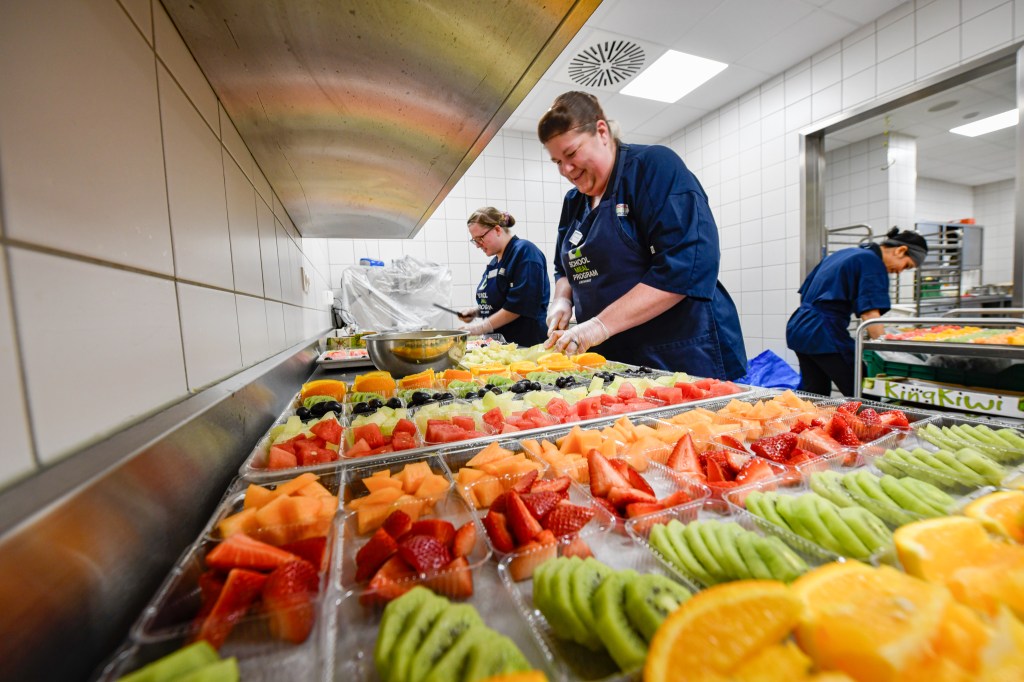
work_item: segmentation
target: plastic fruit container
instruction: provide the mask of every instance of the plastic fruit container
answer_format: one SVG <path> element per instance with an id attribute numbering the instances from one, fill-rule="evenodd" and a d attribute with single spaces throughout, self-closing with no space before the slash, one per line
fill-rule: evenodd
<path id="1" fill-rule="evenodd" d="M 402 509 L 414 520 L 431 515 L 439 502 L 447 497 L 452 487 L 450 473 L 439 458 L 421 454 L 363 463 L 353 462 L 344 472 L 340 498 L 346 527 L 352 523 L 358 535 L 368 538 L 394 510 Z M 380 483 L 376 479 L 395 479 L 399 483 Z M 429 474 L 430 480 L 425 488 L 424 482 Z"/>
<path id="2" fill-rule="evenodd" d="M 295 412 L 294 405 L 297 398 L 292 400 L 292 406 L 288 407 L 275 421 L 268 430 L 258 441 L 252 452 L 243 463 L 239 470 L 239 476 L 247 482 L 259 482 L 276 481 L 288 476 L 292 476 L 305 472 L 324 473 L 338 469 L 338 459 L 305 466 L 300 466 L 278 469 L 268 469 L 270 451 L 274 438 L 276 430 L 286 424 Z M 345 439 L 345 432 L 348 428 L 348 418 L 343 415 L 336 415 L 338 421 L 342 428 L 342 449 Z M 337 452 L 339 460 L 341 455 Z"/>
<path id="3" fill-rule="evenodd" d="M 765 566 L 769 570 L 769 574 L 743 575 L 729 570 L 729 566 L 724 567 L 724 573 L 709 580 L 707 571 L 702 575 L 682 561 L 676 561 L 663 554 L 651 544 L 650 538 L 653 527 L 677 521 L 685 527 L 695 522 L 734 522 L 744 529 L 762 537 L 770 536 L 780 539 L 810 568 L 830 562 L 833 556 L 821 550 L 818 546 L 792 534 L 777 534 L 775 527 L 765 527 L 754 522 L 751 514 L 734 515 L 711 499 L 674 508 L 629 521 L 626 526 L 628 534 L 655 557 L 668 571 L 676 573 L 686 580 L 706 588 L 718 583 L 750 578 L 761 579 L 782 579 L 784 574 Z M 757 556 L 757 550 L 749 544 L 742 549 L 744 553 L 753 551 Z M 744 554 L 740 554 L 741 549 L 734 545 L 739 560 L 743 561 Z M 688 560 L 701 560 L 693 554 Z M 792 579 L 793 573 L 784 576 Z M 699 537 L 693 541 L 702 542 Z"/>

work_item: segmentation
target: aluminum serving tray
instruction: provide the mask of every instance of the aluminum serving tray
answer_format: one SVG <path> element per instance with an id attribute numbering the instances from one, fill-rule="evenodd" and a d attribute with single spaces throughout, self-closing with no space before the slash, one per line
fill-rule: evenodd
<path id="1" fill-rule="evenodd" d="M 508 593 L 512 596 L 517 609 L 530 625 L 531 631 L 539 646 L 552 653 L 559 673 L 557 679 L 562 679 L 611 682 L 621 682 L 634 679 L 639 671 L 622 672 L 606 652 L 594 652 L 573 642 L 557 637 L 548 621 L 533 604 L 533 579 L 515 582 L 508 566 L 519 557 L 511 554 L 499 563 L 498 570 Z M 641 573 L 657 573 L 672 578 L 693 594 L 699 589 L 696 585 L 683 579 L 677 574 L 666 571 L 647 551 L 623 534 L 607 533 L 585 538 L 595 559 L 617 570 L 631 569 Z M 559 554 L 569 545 L 559 542 Z"/>
<path id="2" fill-rule="evenodd" d="M 373 363 L 369 356 L 334 359 L 327 357 L 332 353 L 351 349 L 336 349 L 332 350 L 326 350 L 319 355 L 316 362 L 322 369 L 344 369 L 367 366 L 374 367 Z"/>

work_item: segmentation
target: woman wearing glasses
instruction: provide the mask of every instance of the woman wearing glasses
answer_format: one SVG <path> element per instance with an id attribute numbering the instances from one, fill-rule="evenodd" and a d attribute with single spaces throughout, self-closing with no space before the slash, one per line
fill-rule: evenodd
<path id="1" fill-rule="evenodd" d="M 491 258 L 476 291 L 478 307 L 463 310 L 459 316 L 471 334 L 500 333 L 506 340 L 524 346 L 531 346 L 542 342 L 547 337 L 545 320 L 550 292 L 544 255 L 534 244 L 511 234 L 510 230 L 515 224 L 514 217 L 493 207 L 483 207 L 474 212 L 467 221 L 470 241 Z"/>
<path id="2" fill-rule="evenodd" d="M 570 92 L 560 95 L 538 123 L 538 136 L 561 174 L 575 186 L 564 198 L 555 250 L 555 293 L 548 310 L 548 345 L 572 355 L 593 347 L 610 359 L 720 379 L 734 379 L 746 373 L 746 359 L 737 311 L 725 288 L 717 280 L 720 257 L 718 231 L 702 186 L 673 151 L 663 146 L 631 145 L 620 142 L 612 131 L 597 98 L 582 92 Z M 578 325 L 567 329 L 574 308 Z"/>

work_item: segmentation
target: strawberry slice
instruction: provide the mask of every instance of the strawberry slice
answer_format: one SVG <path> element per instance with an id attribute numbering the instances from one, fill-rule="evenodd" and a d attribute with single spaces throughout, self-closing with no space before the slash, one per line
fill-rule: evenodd
<path id="1" fill-rule="evenodd" d="M 678 491 L 659 500 L 659 503 L 666 509 L 691 502 L 692 500 L 691 496 L 686 491 Z"/>
<path id="2" fill-rule="evenodd" d="M 650 502 L 639 502 L 626 505 L 625 512 L 627 518 L 632 518 L 643 515 L 663 511 L 665 506 L 658 502 L 648 503 Z"/>
<path id="3" fill-rule="evenodd" d="M 858 416 L 864 424 L 871 425 L 881 424 L 880 415 L 872 408 L 865 408 L 859 412 Z"/>
<path id="4" fill-rule="evenodd" d="M 511 491 L 508 501 L 507 519 L 509 527 L 518 544 L 523 545 L 533 540 L 535 536 L 543 530 L 541 524 L 532 514 L 517 492 Z"/>
<path id="5" fill-rule="evenodd" d="M 628 472 L 630 467 L 624 459 L 610 459 L 609 463 L 622 477 L 628 481 Z"/>
<path id="6" fill-rule="evenodd" d="M 634 488 L 655 497 L 655 492 L 648 482 L 643 478 L 641 474 L 632 467 L 627 464 L 627 480 Z"/>
<path id="7" fill-rule="evenodd" d="M 406 536 L 427 536 L 435 539 L 446 548 L 450 546 L 455 536 L 456 530 L 453 524 L 449 521 L 438 519 L 427 519 L 414 522 Z"/>
<path id="8" fill-rule="evenodd" d="M 299 559 L 296 555 L 271 545 L 254 539 L 242 533 L 236 533 L 222 541 L 207 554 L 205 559 L 207 566 L 225 571 L 235 568 L 244 568 L 265 571 L 269 571 L 285 563 Z"/>
<path id="9" fill-rule="evenodd" d="M 861 443 L 847 421 L 837 413 L 830 420 L 826 428 L 826 431 L 830 437 L 843 445 L 851 447 L 859 447 Z"/>
<path id="10" fill-rule="evenodd" d="M 702 473 L 701 469 L 691 435 L 687 433 L 677 441 L 672 452 L 666 462 L 666 465 L 673 470 L 698 474 Z"/>
<path id="11" fill-rule="evenodd" d="M 553 479 L 535 480 L 530 490 L 531 493 L 545 492 L 549 491 L 558 493 L 565 497 L 571 484 L 571 477 L 564 475 Z"/>
<path id="12" fill-rule="evenodd" d="M 309 562 L 320 571 L 325 567 L 327 537 L 321 536 L 317 536 L 303 539 L 281 546 L 282 550 L 287 551 Z"/>
<path id="13" fill-rule="evenodd" d="M 592 449 L 587 456 L 591 492 L 597 497 L 605 497 L 612 487 L 619 487 L 630 488 L 628 481 L 612 467 L 607 458 L 596 449 Z"/>
<path id="14" fill-rule="evenodd" d="M 755 458 L 751 458 L 737 474 L 735 481 L 742 484 L 747 484 L 762 480 L 766 480 L 775 476 L 775 472 L 766 461 Z"/>
<path id="15" fill-rule="evenodd" d="M 511 494 L 511 491 L 507 491 L 497 496 L 492 502 L 489 508 L 490 509 L 503 514 L 507 513 L 508 499 Z"/>
<path id="16" fill-rule="evenodd" d="M 381 527 L 387 531 L 390 536 L 396 539 L 401 539 L 405 534 L 411 530 L 413 522 L 410 516 L 404 511 L 399 509 L 392 512 L 384 522 Z"/>
<path id="17" fill-rule="evenodd" d="M 730 480 L 718 459 L 709 456 L 706 460 L 706 476 L 708 484 Z"/>
<path id="18" fill-rule="evenodd" d="M 635 503 L 656 503 L 657 499 L 654 495 L 629 487 L 613 487 L 609 492 L 606 499 L 614 506 L 618 509 L 624 510 L 627 505 Z"/>
<path id="19" fill-rule="evenodd" d="M 879 420 L 881 424 L 890 427 L 908 429 L 910 425 L 907 417 L 902 411 L 896 410 L 892 410 L 881 413 L 879 416 Z"/>
<path id="20" fill-rule="evenodd" d="M 542 491 L 520 495 L 520 498 L 534 518 L 542 522 L 547 515 L 552 510 L 562 501 L 563 497 L 561 494 L 551 491 L 546 492 Z"/>
<path id="21" fill-rule="evenodd" d="M 862 402 L 858 401 L 849 401 L 838 407 L 838 410 L 851 413 L 856 414 L 862 405 Z"/>
<path id="22" fill-rule="evenodd" d="M 416 585 L 415 581 L 411 580 L 416 574 L 402 558 L 396 554 L 389 559 L 378 571 L 370 581 L 366 592 L 360 596 L 360 603 L 364 606 L 382 605 L 406 593 Z"/>
<path id="23" fill-rule="evenodd" d="M 509 489 L 521 494 L 530 492 L 533 484 L 537 478 L 539 473 L 536 469 L 534 469 L 520 476 L 514 485 Z"/>
<path id="24" fill-rule="evenodd" d="M 746 452 L 748 451 L 743 442 L 732 436 L 727 434 L 720 434 L 718 438 L 719 443 L 727 447 L 732 448 L 741 452 Z"/>
<path id="25" fill-rule="evenodd" d="M 483 524 L 495 550 L 504 553 L 512 552 L 515 548 L 515 542 L 509 530 L 505 514 L 495 511 L 492 507 L 483 518 Z"/>
<path id="26" fill-rule="evenodd" d="M 456 558 L 466 557 L 471 553 L 476 543 L 476 525 L 471 521 L 463 525 L 456 531 L 451 548 L 452 555 Z"/>
<path id="27" fill-rule="evenodd" d="M 223 589 L 225 582 L 225 576 L 218 571 L 212 570 L 207 570 L 200 574 L 197 581 L 200 592 L 201 600 L 200 612 L 196 616 L 196 621 L 201 623 L 213 608 Z"/>
<path id="28" fill-rule="evenodd" d="M 398 549 L 398 543 L 383 527 L 378 529 L 367 543 L 356 553 L 355 560 L 357 569 L 355 576 L 355 581 L 362 581 L 371 578 L 378 570 Z"/>
<path id="29" fill-rule="evenodd" d="M 428 535 L 415 535 L 409 534 L 398 544 L 398 555 L 418 573 L 433 572 L 443 567 L 451 562 L 452 557 L 447 545 Z"/>
<path id="30" fill-rule="evenodd" d="M 740 471 L 750 458 L 749 455 L 729 450 L 730 451 L 722 451 L 724 455 L 724 462 L 733 478 Z"/>
<path id="31" fill-rule="evenodd" d="M 551 531 L 557 537 L 561 537 L 575 533 L 584 527 L 593 517 L 595 512 L 592 508 L 563 503 L 550 513 L 545 519 L 544 528 Z M 611 511 L 615 513 L 612 506 Z"/>
<path id="32" fill-rule="evenodd" d="M 452 599 L 465 599 L 473 596 L 473 580 L 467 559 L 463 555 L 453 559 L 448 565 L 444 567 L 440 574 L 423 581 L 423 585 L 428 587 L 436 593 Z"/>
<path id="33" fill-rule="evenodd" d="M 593 556 L 593 552 L 587 543 L 581 537 L 576 537 L 562 547 L 562 557 L 571 557 L 576 556 L 583 559 Z"/>
<path id="34" fill-rule="evenodd" d="M 267 576 L 261 573 L 240 568 L 234 568 L 229 571 L 225 582 L 215 603 L 203 621 L 196 639 L 208 641 L 216 650 L 221 647 L 237 622 L 243 618 L 259 595 L 267 580 Z"/>
<path id="35" fill-rule="evenodd" d="M 807 429 L 809 425 L 803 422 L 798 420 L 790 429 L 790 433 L 798 434 Z"/>
<path id="36" fill-rule="evenodd" d="M 269 628 L 272 636 L 297 645 L 307 639 L 314 625 L 316 610 L 313 603 L 318 593 L 319 580 L 317 572 L 313 565 L 303 559 L 278 566 L 268 577 L 262 591 L 263 605 L 269 621 Z"/>
<path id="37" fill-rule="evenodd" d="M 792 432 L 788 432 L 773 436 L 761 438 L 751 444 L 751 451 L 758 455 L 767 459 L 781 463 L 786 461 L 790 453 L 797 444 L 798 440 L 798 436 Z"/>
<path id="38" fill-rule="evenodd" d="M 604 509 L 610 514 L 614 517 L 618 516 L 618 510 L 606 499 L 602 497 L 593 497 L 593 501 L 596 505 L 600 506 Z M 548 521 L 550 524 L 550 519 Z"/>
<path id="39" fill-rule="evenodd" d="M 832 438 L 819 427 L 814 427 L 804 431 L 797 436 L 797 447 L 819 455 L 840 450 L 843 446 Z"/>

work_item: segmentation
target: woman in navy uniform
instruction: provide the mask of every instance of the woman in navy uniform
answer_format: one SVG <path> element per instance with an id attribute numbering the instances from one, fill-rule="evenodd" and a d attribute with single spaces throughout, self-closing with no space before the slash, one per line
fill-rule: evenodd
<path id="1" fill-rule="evenodd" d="M 515 224 L 514 217 L 493 207 L 485 207 L 474 212 L 467 221 L 470 241 L 491 257 L 476 292 L 478 307 L 463 310 L 458 317 L 468 324 L 463 327 L 472 334 L 501 333 L 506 340 L 524 346 L 532 346 L 546 339 L 546 311 L 550 292 L 544 255 L 534 244 L 511 234 L 510 230 Z"/>
<path id="2" fill-rule="evenodd" d="M 796 353 L 801 371 L 801 390 L 822 395 L 830 395 L 832 382 L 844 396 L 854 396 L 854 341 L 847 330 L 852 313 L 864 320 L 878 318 L 890 309 L 889 275 L 919 266 L 928 253 L 927 240 L 918 233 L 893 228 L 881 244 L 872 243 L 840 250 L 826 257 L 812 270 L 799 289 L 801 305 L 791 316 L 787 325 L 787 346 Z M 885 330 L 880 324 L 867 329 L 870 338 L 878 338 Z"/>
<path id="3" fill-rule="evenodd" d="M 538 123 L 538 136 L 561 174 L 575 186 L 564 198 L 556 245 L 555 292 L 548 311 L 548 345 L 573 355 L 592 348 L 610 359 L 720 379 L 734 379 L 746 373 L 746 360 L 736 305 L 717 278 L 720 259 L 718 231 L 702 186 L 677 155 L 665 146 L 626 145 L 615 137 L 596 97 L 582 92 L 570 92 L 560 95 Z M 573 310 L 579 324 L 568 329 Z"/>

